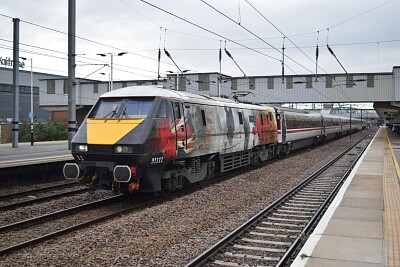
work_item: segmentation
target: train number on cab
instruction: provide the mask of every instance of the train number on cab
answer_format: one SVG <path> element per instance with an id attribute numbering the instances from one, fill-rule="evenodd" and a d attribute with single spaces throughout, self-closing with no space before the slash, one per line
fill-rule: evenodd
<path id="1" fill-rule="evenodd" d="M 151 159 L 151 164 L 158 164 L 163 162 L 163 157 L 155 157 Z"/>

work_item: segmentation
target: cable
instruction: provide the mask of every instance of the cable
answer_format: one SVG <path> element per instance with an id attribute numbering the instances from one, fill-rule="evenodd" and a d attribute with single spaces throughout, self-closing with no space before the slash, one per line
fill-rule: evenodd
<path id="1" fill-rule="evenodd" d="M 303 54 L 312 62 L 317 66 L 317 62 L 316 62 L 312 59 L 301 49 L 289 38 L 277 27 L 267 18 L 256 8 L 247 0 L 244 0 L 260 15 L 269 23 L 279 32 L 285 37 Z M 350 97 L 346 95 L 344 95 L 344 93 L 337 90 L 338 92 L 342 94 L 351 101 Z M 303 66 L 304 70 L 305 69 L 311 73 L 313 72 L 310 70 L 309 70 Z M 327 72 L 321 68 L 326 74 Z M 300 65 L 302 66 L 302 65 L 294 61 L 295 62 Z M 339 61 L 339 64 L 343 67 L 340 63 Z M 331 49 L 329 50 L 333 52 Z M 334 57 L 338 60 L 336 57 L 336 56 Z M 203 0 L 200 1 L 204 2 Z M 287 58 L 291 59 L 290 57 Z M 328 31 L 329 33 L 329 30 Z M 319 35 L 319 32 L 318 33 Z"/>
<path id="2" fill-rule="evenodd" d="M 237 23 L 232 19 L 226 15 L 222 12 L 217 9 L 203 0 L 199 0 L 226 18 L 233 22 L 253 35 L 258 38 L 265 43 L 275 50 L 282 54 L 284 53 L 280 51 L 267 42 L 263 40 L 257 35 L 245 27 Z M 290 57 L 286 55 L 286 57 L 294 62 L 303 68 L 312 73 L 312 71 L 308 69 L 304 66 L 296 61 Z M 291 71 L 295 73 L 288 65 L 283 63 L 285 67 L 286 65 Z M 334 101 L 333 100 L 319 92 L 319 93 L 332 101 Z M 267 21 L 271 23 L 270 21 L 261 14 Z M 314 90 L 318 91 L 318 90 L 313 87 L 314 89 Z M 295 45 L 293 42 L 292 43 Z"/>
<path id="3" fill-rule="evenodd" d="M 336 24 L 329 27 L 327 28 L 331 28 L 336 27 L 347 22 L 356 18 L 370 12 L 383 6 L 389 3 L 396 1 L 397 0 L 391 0 L 389 1 L 388 1 L 382 4 L 368 10 L 352 17 Z"/>
<path id="4" fill-rule="evenodd" d="M 240 46 L 248 49 L 259 54 L 261 54 L 265 56 L 275 60 L 280 61 L 280 60 L 274 57 L 268 55 L 259 51 L 253 49 L 237 42 L 229 38 L 223 36 L 219 34 L 205 28 L 192 22 L 187 20 L 168 11 L 152 4 L 144 0 L 139 0 L 142 2 L 165 13 L 166 13 L 187 23 L 192 25 L 203 30 L 219 37 L 227 40 Z"/>

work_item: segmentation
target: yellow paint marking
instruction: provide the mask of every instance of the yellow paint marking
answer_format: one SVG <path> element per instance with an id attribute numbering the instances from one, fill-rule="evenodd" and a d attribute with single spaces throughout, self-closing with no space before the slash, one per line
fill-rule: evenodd
<path id="1" fill-rule="evenodd" d="M 394 153 L 392 145 L 390 141 L 390 139 L 387 132 L 387 128 L 385 128 L 386 137 L 388 142 L 389 146 L 392 156 L 393 161 L 395 165 L 397 176 L 398 180 L 400 176 L 400 168 L 398 163 L 397 158 Z"/>
<path id="2" fill-rule="evenodd" d="M 101 144 L 110 145 L 114 144 L 132 130 L 145 119 L 87 119 L 87 136 L 88 144 Z"/>

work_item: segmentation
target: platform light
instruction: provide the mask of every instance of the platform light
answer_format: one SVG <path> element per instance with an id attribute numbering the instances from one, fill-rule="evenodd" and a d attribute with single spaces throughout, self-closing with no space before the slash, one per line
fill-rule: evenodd
<path id="1" fill-rule="evenodd" d="M 96 54 L 103 57 L 107 57 L 105 56 L 110 55 L 111 59 L 111 65 L 110 63 L 111 68 L 110 75 L 110 81 L 111 87 L 110 91 L 114 90 L 113 89 L 113 57 L 114 55 L 118 56 L 122 56 L 128 53 L 129 52 L 121 52 L 116 54 L 112 53 L 98 53 Z"/>

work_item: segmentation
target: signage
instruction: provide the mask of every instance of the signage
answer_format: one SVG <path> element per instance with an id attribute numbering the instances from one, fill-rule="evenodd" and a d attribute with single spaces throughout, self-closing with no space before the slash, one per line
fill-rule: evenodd
<path id="1" fill-rule="evenodd" d="M 9 66 L 13 66 L 13 61 L 10 57 L 6 57 L 4 58 L 0 56 L 0 64 L 5 67 Z M 19 67 L 23 69 L 25 67 L 25 63 L 24 62 L 18 61 Z"/>

